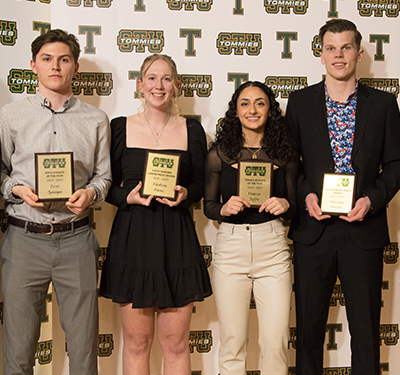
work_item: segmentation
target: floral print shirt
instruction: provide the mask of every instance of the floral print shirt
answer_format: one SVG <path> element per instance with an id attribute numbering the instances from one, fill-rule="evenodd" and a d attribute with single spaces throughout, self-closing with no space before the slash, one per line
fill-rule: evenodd
<path id="1" fill-rule="evenodd" d="M 351 156 L 354 140 L 357 97 L 357 93 L 358 83 L 355 89 L 345 102 L 334 101 L 329 96 L 325 84 L 325 94 L 328 128 L 331 148 L 335 166 L 335 173 L 351 174 L 355 174 L 351 161 Z"/>

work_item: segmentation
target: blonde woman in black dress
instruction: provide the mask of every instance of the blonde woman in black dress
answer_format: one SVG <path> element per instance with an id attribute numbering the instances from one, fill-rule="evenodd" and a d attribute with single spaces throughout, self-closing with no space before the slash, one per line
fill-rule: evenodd
<path id="1" fill-rule="evenodd" d="M 204 171 L 204 160 L 206 153 L 206 142 L 204 130 L 198 121 L 186 119 L 180 116 L 176 101 L 178 90 L 178 78 L 175 64 L 169 56 L 155 54 L 146 58 L 141 67 L 141 75 L 138 84 L 143 103 L 143 111 L 128 117 L 120 117 L 111 121 L 112 139 L 111 152 L 113 183 L 106 201 L 118 207 L 109 241 L 108 252 L 103 268 L 100 292 L 102 296 L 109 298 L 120 305 L 124 339 L 123 360 L 123 375 L 150 375 L 150 353 L 156 323 L 158 330 L 158 336 L 164 356 L 164 375 L 190 375 L 189 331 L 193 302 L 201 301 L 212 293 L 208 274 L 189 210 L 190 205 L 203 197 Z M 165 198 L 144 197 L 140 195 L 146 150 L 176 152 L 182 154 L 179 183 L 175 188 L 177 194 L 176 202 Z"/>

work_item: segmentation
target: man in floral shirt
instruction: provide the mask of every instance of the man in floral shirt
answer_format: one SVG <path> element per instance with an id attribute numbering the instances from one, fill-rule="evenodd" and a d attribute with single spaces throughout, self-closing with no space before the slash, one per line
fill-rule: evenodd
<path id="1" fill-rule="evenodd" d="M 352 375 L 379 375 L 379 332 L 383 259 L 383 249 L 389 242 L 386 212 L 386 206 L 400 188 L 400 116 L 395 96 L 363 85 L 356 78 L 356 66 L 362 61 L 364 52 L 361 48 L 361 35 L 354 24 L 347 20 L 333 19 L 321 27 L 319 35 L 322 46 L 321 61 L 326 69 L 326 77 L 324 81 L 300 91 L 293 92 L 289 99 L 286 117 L 289 128 L 297 145 L 302 164 L 298 185 L 298 215 L 292 222 L 289 236 L 294 242 L 296 307 L 297 321 L 297 352 L 296 375 L 321 375 L 323 371 L 323 347 L 330 300 L 334 285 L 339 277 L 346 302 L 346 309 L 351 337 L 352 363 Z M 346 180 L 355 177 L 354 202 L 351 209 L 323 212 L 320 206 L 324 174 L 335 174 Z"/>

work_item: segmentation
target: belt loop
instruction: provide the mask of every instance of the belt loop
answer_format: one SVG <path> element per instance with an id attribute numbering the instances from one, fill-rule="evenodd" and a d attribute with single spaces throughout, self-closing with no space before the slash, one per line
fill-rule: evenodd
<path id="1" fill-rule="evenodd" d="M 71 223 L 71 234 L 74 234 L 75 228 L 75 224 L 73 220 Z"/>
<path id="2" fill-rule="evenodd" d="M 236 225 L 235 224 L 231 224 L 231 235 L 233 235 L 235 231 L 235 227 Z"/>
<path id="3" fill-rule="evenodd" d="M 28 223 L 30 222 L 26 221 L 25 220 L 25 224 L 24 229 L 25 233 L 28 233 Z"/>

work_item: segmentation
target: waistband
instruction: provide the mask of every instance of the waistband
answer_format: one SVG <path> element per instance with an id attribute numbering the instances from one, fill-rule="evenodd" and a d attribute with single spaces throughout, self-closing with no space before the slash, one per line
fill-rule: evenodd
<path id="1" fill-rule="evenodd" d="M 245 223 L 241 224 L 235 224 L 224 222 L 220 223 L 220 230 L 227 231 L 232 233 L 236 233 L 257 232 L 270 232 L 279 227 L 283 227 L 283 222 L 279 219 L 276 219 L 262 223 L 254 224 Z"/>

